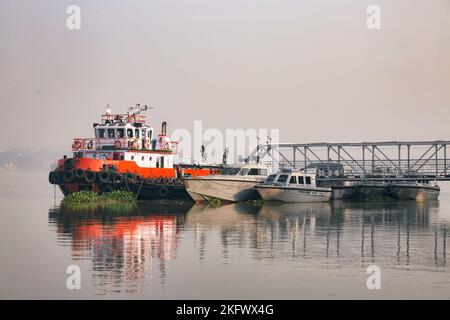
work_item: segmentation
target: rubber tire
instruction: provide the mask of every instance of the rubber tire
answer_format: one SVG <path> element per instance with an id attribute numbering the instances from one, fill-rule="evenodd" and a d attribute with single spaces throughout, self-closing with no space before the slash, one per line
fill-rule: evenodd
<path id="1" fill-rule="evenodd" d="M 50 184 L 56 184 L 55 181 L 55 171 L 51 171 L 50 170 L 48 179 Z"/>
<path id="2" fill-rule="evenodd" d="M 85 174 L 84 170 L 80 169 L 77 169 L 75 172 L 75 177 L 79 179 L 83 179 L 84 178 L 84 174 Z"/>
<path id="3" fill-rule="evenodd" d="M 69 158 L 65 160 L 63 165 L 64 167 L 64 169 L 71 169 L 73 168 L 73 164 L 74 162 L 72 158 Z"/>
<path id="4" fill-rule="evenodd" d="M 168 188 L 164 186 L 163 186 L 158 190 L 158 194 L 160 198 L 162 198 L 167 196 L 169 192 Z"/>
<path id="5" fill-rule="evenodd" d="M 87 184 L 88 183 L 94 183 L 96 178 L 96 173 L 91 171 L 86 171 L 85 174 L 84 178 Z"/>
<path id="6" fill-rule="evenodd" d="M 111 180 L 111 175 L 109 171 L 102 171 L 100 172 L 99 172 L 98 176 L 99 180 L 103 183 L 109 183 Z"/>
<path id="7" fill-rule="evenodd" d="M 62 178 L 64 182 L 69 183 L 74 181 L 75 175 L 73 170 L 66 170 L 68 171 L 64 171 L 62 175 Z"/>
<path id="8" fill-rule="evenodd" d="M 54 184 L 58 184 L 57 185 L 61 183 L 61 173 L 58 171 L 53 171 L 54 173 Z"/>

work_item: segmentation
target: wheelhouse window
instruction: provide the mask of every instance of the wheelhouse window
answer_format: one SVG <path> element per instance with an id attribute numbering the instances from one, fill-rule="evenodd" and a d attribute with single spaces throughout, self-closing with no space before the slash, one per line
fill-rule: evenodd
<path id="1" fill-rule="evenodd" d="M 118 138 L 124 138 L 125 136 L 125 130 L 123 129 L 117 129 L 117 132 Z"/>
<path id="2" fill-rule="evenodd" d="M 297 184 L 297 177 L 295 176 L 291 176 L 289 183 L 290 184 Z"/>
<path id="3" fill-rule="evenodd" d="M 133 138 L 133 130 L 131 129 L 127 129 L 127 137 L 129 138 Z"/>
<path id="4" fill-rule="evenodd" d="M 304 177 L 303 176 L 299 176 L 298 179 L 298 183 L 302 185 L 304 184 Z"/>
<path id="5" fill-rule="evenodd" d="M 277 180 L 277 183 L 285 183 L 287 181 L 288 175 L 283 174 L 279 176 Z"/>
<path id="6" fill-rule="evenodd" d="M 311 177 L 307 176 L 305 178 L 306 184 L 310 185 L 311 183 Z"/>
<path id="7" fill-rule="evenodd" d="M 140 130 L 139 129 L 135 129 L 135 137 L 138 138 L 140 137 Z"/>
<path id="8" fill-rule="evenodd" d="M 152 130 L 150 130 L 146 133 L 148 134 L 148 138 L 151 139 L 152 139 Z"/>
<path id="9" fill-rule="evenodd" d="M 255 175 L 253 176 L 259 175 L 259 170 L 256 168 L 252 168 L 248 171 L 248 175 Z"/>
<path id="10" fill-rule="evenodd" d="M 143 139 L 146 138 L 147 134 L 146 136 L 146 131 L 144 130 L 142 130 L 142 135 L 141 135 Z"/>
<path id="11" fill-rule="evenodd" d="M 105 138 L 105 129 L 98 129 L 98 138 Z"/>
<path id="12" fill-rule="evenodd" d="M 114 129 L 108 129 L 108 138 L 115 138 L 115 133 Z"/>
<path id="13" fill-rule="evenodd" d="M 248 168 L 242 168 L 240 172 L 239 171 L 239 175 L 243 176 L 248 175 L 246 174 L 250 171 L 249 170 Z"/>
<path id="14" fill-rule="evenodd" d="M 228 168 L 224 168 L 221 173 L 223 175 L 237 175 L 240 169 L 241 168 L 230 167 L 226 167 Z"/>

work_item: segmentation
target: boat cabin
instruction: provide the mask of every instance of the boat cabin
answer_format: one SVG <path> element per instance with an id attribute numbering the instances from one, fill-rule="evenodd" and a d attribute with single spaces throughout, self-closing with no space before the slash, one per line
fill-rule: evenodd
<path id="1" fill-rule="evenodd" d="M 138 106 L 130 108 L 128 113 L 124 114 L 112 114 L 109 107 L 101 118 L 101 123 L 93 123 L 94 134 L 95 138 L 75 138 L 72 147 L 74 154 L 74 158 L 88 158 L 104 160 L 119 160 L 134 161 L 140 167 L 163 168 L 173 168 L 173 156 L 176 152 L 177 143 L 172 141 L 167 135 L 167 123 L 163 121 L 161 132 L 157 137 L 154 137 L 154 129 L 145 123 L 146 117 L 139 112 L 147 110 L 147 106 Z"/>
<path id="2" fill-rule="evenodd" d="M 223 168 L 221 175 L 240 176 L 252 176 L 267 177 L 270 173 L 269 167 L 265 165 L 261 164 L 247 164 L 243 165 L 229 166 Z"/>
<path id="3" fill-rule="evenodd" d="M 316 182 L 315 175 L 306 174 L 299 172 L 279 172 L 279 173 L 268 176 L 263 185 L 287 186 L 288 187 L 306 187 L 310 188 L 312 187 L 316 187 Z"/>

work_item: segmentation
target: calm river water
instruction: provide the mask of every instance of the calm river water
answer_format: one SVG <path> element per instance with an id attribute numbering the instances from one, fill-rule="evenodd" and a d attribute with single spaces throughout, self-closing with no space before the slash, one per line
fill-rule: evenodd
<path id="1" fill-rule="evenodd" d="M 47 183 L 47 172 L 31 173 L 1 172 L 0 177 L 0 299 L 54 298 L 71 299 L 92 298 L 96 299 L 117 298 L 150 299 L 236 299 L 383 298 L 450 298 L 450 266 L 447 257 L 448 238 L 450 233 L 450 186 L 444 186 L 439 201 L 428 203 L 400 202 L 380 203 L 335 202 L 328 204 L 293 204 L 257 206 L 234 204 L 214 208 L 202 205 L 184 204 L 142 204 L 133 212 L 116 213 L 96 212 L 87 214 L 66 212 L 59 207 L 62 194 Z M 367 266 L 376 265 L 381 269 L 381 290 L 369 290 L 366 284 Z M 75 264 L 81 269 L 81 289 L 68 290 L 66 286 L 67 267 Z"/>

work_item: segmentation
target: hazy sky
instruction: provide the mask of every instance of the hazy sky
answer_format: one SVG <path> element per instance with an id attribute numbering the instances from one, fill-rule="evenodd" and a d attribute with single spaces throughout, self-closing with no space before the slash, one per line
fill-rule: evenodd
<path id="1" fill-rule="evenodd" d="M 175 128 L 192 128 L 194 120 L 204 120 L 204 127 L 229 128 L 279 128 L 281 141 L 290 142 L 434 139 L 450 139 L 450 0 L 341 1 L 331 0 L 225 0 L 144 0 L 140 1 L 104 0 L 39 1 L 0 0 L 0 103 L 3 120 L 0 129 L 0 148 L 68 148 L 75 136 L 92 136 L 92 126 L 109 101 L 113 110 L 119 112 L 138 102 L 156 106 L 150 114 L 153 126 L 159 128 L 161 120 L 168 120 L 169 131 Z M 372 4 L 381 6 L 381 31 L 369 31 L 366 26 L 366 8 Z M 67 30 L 66 25 L 66 9 L 71 3 L 81 6 L 81 30 Z"/>

